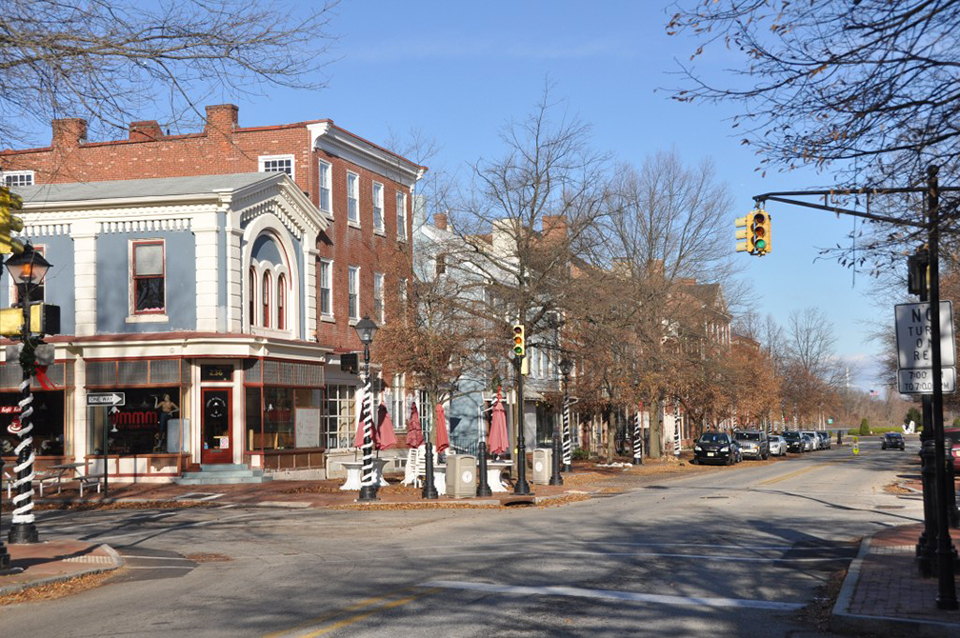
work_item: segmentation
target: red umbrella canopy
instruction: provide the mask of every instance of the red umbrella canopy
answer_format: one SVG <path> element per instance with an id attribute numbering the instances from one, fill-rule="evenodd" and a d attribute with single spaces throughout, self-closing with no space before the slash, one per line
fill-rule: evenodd
<path id="1" fill-rule="evenodd" d="M 445 413 L 443 409 L 442 404 L 438 403 L 436 407 L 436 450 L 438 454 L 449 448 L 449 440 L 446 423 Z"/>
<path id="2" fill-rule="evenodd" d="M 365 411 L 367 408 L 367 402 L 363 396 L 362 392 L 358 393 L 361 399 L 361 408 L 358 417 L 354 443 L 355 447 L 360 448 L 362 447 L 364 438 L 364 429 Z M 374 426 L 371 433 L 374 445 L 379 450 L 379 438 L 376 426 L 376 422 L 373 422 Z"/>
<path id="3" fill-rule="evenodd" d="M 378 434 L 377 441 L 377 450 L 383 450 L 395 446 L 398 442 L 394 430 L 394 426 L 384 403 L 381 401 L 378 411 L 377 430 Z"/>
<path id="4" fill-rule="evenodd" d="M 509 447 L 506 418 L 506 413 L 498 395 L 498 397 L 493 408 L 490 428 L 488 448 L 492 454 L 503 454 Z"/>
<path id="5" fill-rule="evenodd" d="M 418 447 L 424 444 L 424 438 L 416 403 L 412 402 L 411 412 L 407 427 L 406 443 L 410 447 Z"/>

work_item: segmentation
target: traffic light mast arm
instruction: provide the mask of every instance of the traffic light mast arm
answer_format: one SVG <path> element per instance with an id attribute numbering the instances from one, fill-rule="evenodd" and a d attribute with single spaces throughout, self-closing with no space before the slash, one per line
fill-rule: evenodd
<path id="1" fill-rule="evenodd" d="M 873 195 L 882 194 L 909 193 L 923 194 L 927 190 L 917 188 L 913 189 L 898 189 L 865 191 L 859 190 L 800 191 L 782 192 L 774 192 L 758 195 L 753 198 L 758 207 L 769 201 L 777 202 L 847 215 L 889 223 L 900 226 L 906 226 L 923 229 L 927 226 L 922 222 L 917 222 L 832 206 L 788 198 L 787 196 L 817 196 L 871 194 Z"/>

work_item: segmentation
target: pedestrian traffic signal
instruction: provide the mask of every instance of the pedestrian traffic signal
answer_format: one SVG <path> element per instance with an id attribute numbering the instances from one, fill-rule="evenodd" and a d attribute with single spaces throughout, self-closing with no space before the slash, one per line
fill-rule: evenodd
<path id="1" fill-rule="evenodd" d="M 518 358 L 523 358 L 525 354 L 525 330 L 523 324 L 515 324 L 513 327 L 513 349 L 514 355 Z"/>
<path id="2" fill-rule="evenodd" d="M 751 216 L 749 215 L 735 219 L 736 235 L 737 242 L 736 247 L 736 252 L 745 252 L 754 253 L 754 249 L 751 234 L 748 228 L 750 222 Z"/>
<path id="3" fill-rule="evenodd" d="M 24 245 L 18 240 L 11 237 L 11 232 L 19 232 L 23 230 L 23 222 L 21 218 L 12 215 L 11 211 L 18 211 L 22 209 L 22 200 L 20 196 L 13 193 L 6 187 L 0 187 L 0 254 L 23 253 Z"/>
<path id="4" fill-rule="evenodd" d="M 751 214 L 752 218 L 750 227 L 751 231 L 751 240 L 753 250 L 751 254 L 762 256 L 771 252 L 771 227 L 769 214 L 765 211 L 761 209 L 757 209 Z"/>

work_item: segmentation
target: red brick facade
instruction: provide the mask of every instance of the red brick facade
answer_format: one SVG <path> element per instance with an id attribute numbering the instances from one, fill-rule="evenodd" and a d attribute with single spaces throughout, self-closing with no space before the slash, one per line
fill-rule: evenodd
<path id="1" fill-rule="evenodd" d="M 230 105 L 207 106 L 207 122 L 202 133 L 166 136 L 155 121 L 131 122 L 128 140 L 86 143 L 86 122 L 78 119 L 55 120 L 52 125 L 52 145 L 47 148 L 0 151 L 0 172 L 34 170 L 34 184 L 174 177 L 179 176 L 257 172 L 261 156 L 292 155 L 295 181 L 319 208 L 319 159 L 331 163 L 331 193 L 333 220 L 326 233 L 318 238 L 317 245 L 321 258 L 333 260 L 333 306 L 335 322 L 321 319 L 318 299 L 318 342 L 342 350 L 357 350 L 362 348 L 348 320 L 348 266 L 360 266 L 360 315 L 373 315 L 374 272 L 385 273 L 387 287 L 395 285 L 402 272 L 398 272 L 397 250 L 407 248 L 412 236 L 412 185 L 422 168 L 337 127 L 329 119 L 275 126 L 239 128 L 237 106 Z M 312 148 L 313 128 L 319 127 L 348 142 L 351 156 L 371 159 L 352 161 L 324 148 Z M 347 172 L 359 175 L 359 228 L 347 223 Z M 373 181 L 383 184 L 384 233 L 373 233 Z M 396 192 L 406 193 L 406 241 L 398 241 Z M 378 172 L 369 168 L 394 164 L 395 169 Z"/>

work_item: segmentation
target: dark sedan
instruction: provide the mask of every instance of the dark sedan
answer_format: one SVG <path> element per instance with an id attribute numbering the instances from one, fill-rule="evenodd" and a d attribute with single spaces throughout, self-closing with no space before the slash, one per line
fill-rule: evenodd
<path id="1" fill-rule="evenodd" d="M 800 432 L 792 431 L 786 431 L 782 433 L 785 440 L 786 440 L 788 452 L 793 452 L 802 454 L 804 451 L 804 442 L 803 437 Z"/>
<path id="2" fill-rule="evenodd" d="M 708 432 L 701 435 L 694 446 L 694 463 L 720 463 L 731 465 L 737 461 L 738 451 L 737 446 L 726 433 L 716 432 Z"/>
<path id="3" fill-rule="evenodd" d="M 901 433 L 889 432 L 884 435 L 882 442 L 882 449 L 900 449 L 901 451 L 905 449 L 905 442 Z"/>

